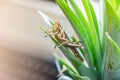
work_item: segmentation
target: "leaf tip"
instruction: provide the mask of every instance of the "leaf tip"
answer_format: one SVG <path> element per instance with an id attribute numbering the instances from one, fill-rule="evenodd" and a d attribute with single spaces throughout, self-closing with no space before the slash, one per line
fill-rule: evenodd
<path id="1" fill-rule="evenodd" d="M 112 38 L 110 37 L 108 32 L 105 32 L 106 35 L 108 39 Z"/>

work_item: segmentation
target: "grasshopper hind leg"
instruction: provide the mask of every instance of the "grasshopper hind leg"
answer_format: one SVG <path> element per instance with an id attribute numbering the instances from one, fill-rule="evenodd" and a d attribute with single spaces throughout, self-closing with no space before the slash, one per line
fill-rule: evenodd
<path id="1" fill-rule="evenodd" d="M 65 42 L 64 42 L 59 45 L 55 45 L 54 48 L 58 47 L 62 47 L 60 46 L 67 44 L 69 42 L 67 41 Z"/>

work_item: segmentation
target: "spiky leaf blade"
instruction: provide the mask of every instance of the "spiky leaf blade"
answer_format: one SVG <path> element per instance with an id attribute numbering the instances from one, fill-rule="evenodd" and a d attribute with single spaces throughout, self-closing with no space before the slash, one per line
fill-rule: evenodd
<path id="1" fill-rule="evenodd" d="M 106 64 L 105 73 L 104 71 L 105 75 L 105 79 L 103 80 L 119 80 L 120 78 L 120 48 L 114 40 L 107 34 L 106 37 L 107 35 L 108 47 L 108 51 L 106 59 L 108 60 L 106 60 Z"/>

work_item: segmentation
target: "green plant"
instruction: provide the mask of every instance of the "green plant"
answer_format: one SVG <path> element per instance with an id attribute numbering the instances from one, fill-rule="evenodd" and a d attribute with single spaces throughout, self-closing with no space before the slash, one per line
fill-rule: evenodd
<path id="1" fill-rule="evenodd" d="M 74 56 L 73 52 L 71 52 L 69 48 L 64 45 L 58 46 L 61 44 L 56 38 L 55 36 L 50 35 L 42 28 L 48 35 L 59 48 L 63 53 L 72 65 L 68 64 L 65 60 L 61 58 L 56 54 L 55 55 L 55 61 L 59 72 L 61 72 L 61 71 L 63 64 L 67 68 L 59 78 L 59 80 L 120 80 L 120 35 L 120 0 L 100 0 L 101 16 L 101 18 L 99 22 L 97 18 L 92 4 L 90 0 L 81 0 L 83 5 L 86 12 L 87 18 L 83 15 L 83 13 L 79 7 L 82 6 L 77 4 L 76 5 L 76 0 L 56 0 L 56 2 L 60 7 L 61 9 L 68 19 L 74 30 L 78 36 L 84 44 L 85 49 L 79 48 L 76 49 L 79 50 L 80 54 L 78 55 L 82 55 L 84 59 L 87 63 L 87 65 L 85 65 L 83 61 L 79 60 L 76 56 Z M 55 22 L 50 18 L 41 12 L 39 12 L 47 23 L 51 26 L 52 28 Z M 73 35 L 71 38 L 68 34 L 69 38 L 70 37 L 69 39 L 73 41 L 76 41 L 76 39 Z M 68 77 L 70 78 L 68 79 L 64 79 Z"/>

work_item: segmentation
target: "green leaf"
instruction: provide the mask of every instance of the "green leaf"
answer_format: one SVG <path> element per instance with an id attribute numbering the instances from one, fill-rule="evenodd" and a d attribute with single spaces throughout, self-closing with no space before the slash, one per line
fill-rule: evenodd
<path id="1" fill-rule="evenodd" d="M 83 77 L 83 76 L 76 75 L 73 73 L 68 69 L 69 70 L 67 70 L 63 73 L 67 73 L 66 72 L 70 74 L 72 76 L 73 80 L 91 80 L 87 77 Z"/>
<path id="2" fill-rule="evenodd" d="M 111 4 L 110 4 L 108 0 L 105 0 L 105 2 L 107 10 L 107 29 L 109 34 L 116 43 L 120 46 L 120 17 L 115 10 L 115 8 L 113 8 Z"/>
<path id="3" fill-rule="evenodd" d="M 120 6 L 120 0 L 115 0 L 116 2 L 116 11 L 118 11 Z"/>
<path id="4" fill-rule="evenodd" d="M 59 72 L 59 75 L 61 72 L 64 64 L 65 67 L 67 67 L 67 69 L 71 71 L 73 74 L 78 75 L 79 75 L 77 71 L 69 64 L 66 64 L 68 63 L 64 61 L 64 60 L 54 53 L 55 59 L 55 61 L 57 68 Z M 64 76 L 65 75 L 73 79 L 75 78 L 67 71 L 64 71 L 62 75 L 61 73 L 61 76 Z"/>
<path id="5" fill-rule="evenodd" d="M 79 8 L 79 7 L 76 2 L 76 0 L 67 0 L 67 1 L 72 9 L 74 10 L 74 12 L 78 17 L 80 21 L 81 21 L 85 28 L 88 35 L 88 37 L 90 33 L 91 35 L 90 31 L 90 27 L 89 29 L 88 23 L 85 18 L 82 12 Z M 85 53 L 88 51 L 84 52 L 86 51 L 82 51 L 84 50 L 80 48 L 79 50 L 80 50 L 86 60 L 89 65 L 90 69 L 91 68 L 94 66 L 91 64 L 90 55 L 91 54 Z M 73 36 L 72 39 L 75 39 Z M 80 35 L 79 37 L 81 37 Z M 85 46 L 85 45 L 84 44 L 84 46 Z"/>
<path id="6" fill-rule="evenodd" d="M 54 52 L 55 61 L 57 68 L 59 72 L 62 70 L 62 66 L 65 65 L 68 69 L 74 73 L 74 74 L 79 75 L 77 71 L 72 67 L 70 66 L 72 65 L 70 65 L 64 60 L 55 53 Z"/>
<path id="7" fill-rule="evenodd" d="M 102 55 L 104 55 L 105 51 L 105 43 L 106 45 L 105 41 L 105 37 L 106 25 L 106 21 L 107 23 L 106 18 L 106 9 L 104 0 L 100 0 L 100 8 L 101 6 L 100 11 L 100 16 L 101 14 L 100 21 L 100 27 L 99 25 L 100 29 L 100 37 L 101 45 Z"/>
<path id="8" fill-rule="evenodd" d="M 63 53 L 71 63 L 78 72 L 80 75 L 87 76 L 92 80 L 97 80 L 97 79 L 93 72 L 89 69 L 79 60 L 74 56 L 73 57 L 73 53 L 70 52 L 72 51 L 70 51 L 63 46 L 60 47 L 60 48 Z"/>
<path id="9" fill-rule="evenodd" d="M 99 30 L 98 21 L 93 7 L 91 2 L 89 1 L 91 0 L 82 0 L 82 2 L 86 11 L 88 19 L 89 24 L 95 33 L 96 33 L 98 37 L 99 39 Z"/>
<path id="10" fill-rule="evenodd" d="M 114 7 L 116 10 L 116 0 L 109 0 L 110 3 L 112 7 Z"/>
<path id="11" fill-rule="evenodd" d="M 38 10 L 37 12 L 41 15 L 47 24 L 52 27 L 54 23 L 54 21 L 49 17 L 40 11 Z"/>
<path id="12" fill-rule="evenodd" d="M 116 4 L 118 8 L 119 6 L 118 7 L 119 3 L 118 4 L 116 3 L 114 7 L 114 4 L 111 3 L 110 0 L 105 0 L 107 16 L 107 28 L 109 35 L 107 35 L 108 41 L 107 39 L 108 43 L 108 51 L 107 56 L 105 75 L 105 80 L 118 80 L 120 79 L 119 74 L 120 76 L 120 61 L 119 63 L 120 59 L 120 47 L 119 49 L 120 43 L 120 17 L 116 9 Z"/>
<path id="13" fill-rule="evenodd" d="M 107 34 L 106 37 L 107 35 L 108 46 L 108 50 L 106 63 L 105 74 L 105 80 L 120 80 L 120 49 L 116 42 L 108 35 L 108 32 Z"/>
<path id="14" fill-rule="evenodd" d="M 99 29 L 97 20 L 96 15 L 94 11 L 93 7 L 90 1 L 91 0 L 82 0 L 83 5 L 86 11 L 87 16 L 88 18 L 88 22 L 91 29 L 90 28 L 91 32 L 92 39 L 91 43 L 92 41 L 93 45 L 95 51 L 94 56 L 95 54 L 94 58 L 95 56 L 95 60 L 99 61 L 95 63 L 96 67 L 97 67 L 97 71 L 100 72 L 101 70 L 101 62 L 103 55 L 101 51 L 100 37 L 99 33 Z M 96 42 L 95 44 L 93 43 Z"/>
<path id="15" fill-rule="evenodd" d="M 106 20 L 106 9 L 104 0 L 100 0 L 100 17 L 101 15 L 100 20 L 100 26 L 99 24 L 100 30 L 100 34 L 101 48 L 103 56 L 102 64 L 101 69 L 102 67 L 101 71 L 102 79 L 104 76 L 105 63 L 106 59 L 106 40 L 105 36 L 106 26 L 107 21 Z"/>
<path id="16" fill-rule="evenodd" d="M 116 12 L 118 9 L 120 4 L 120 0 L 107 0 L 114 9 Z"/>
<path id="17" fill-rule="evenodd" d="M 120 7 L 119 5 L 117 12 L 118 15 L 120 15 Z"/>

